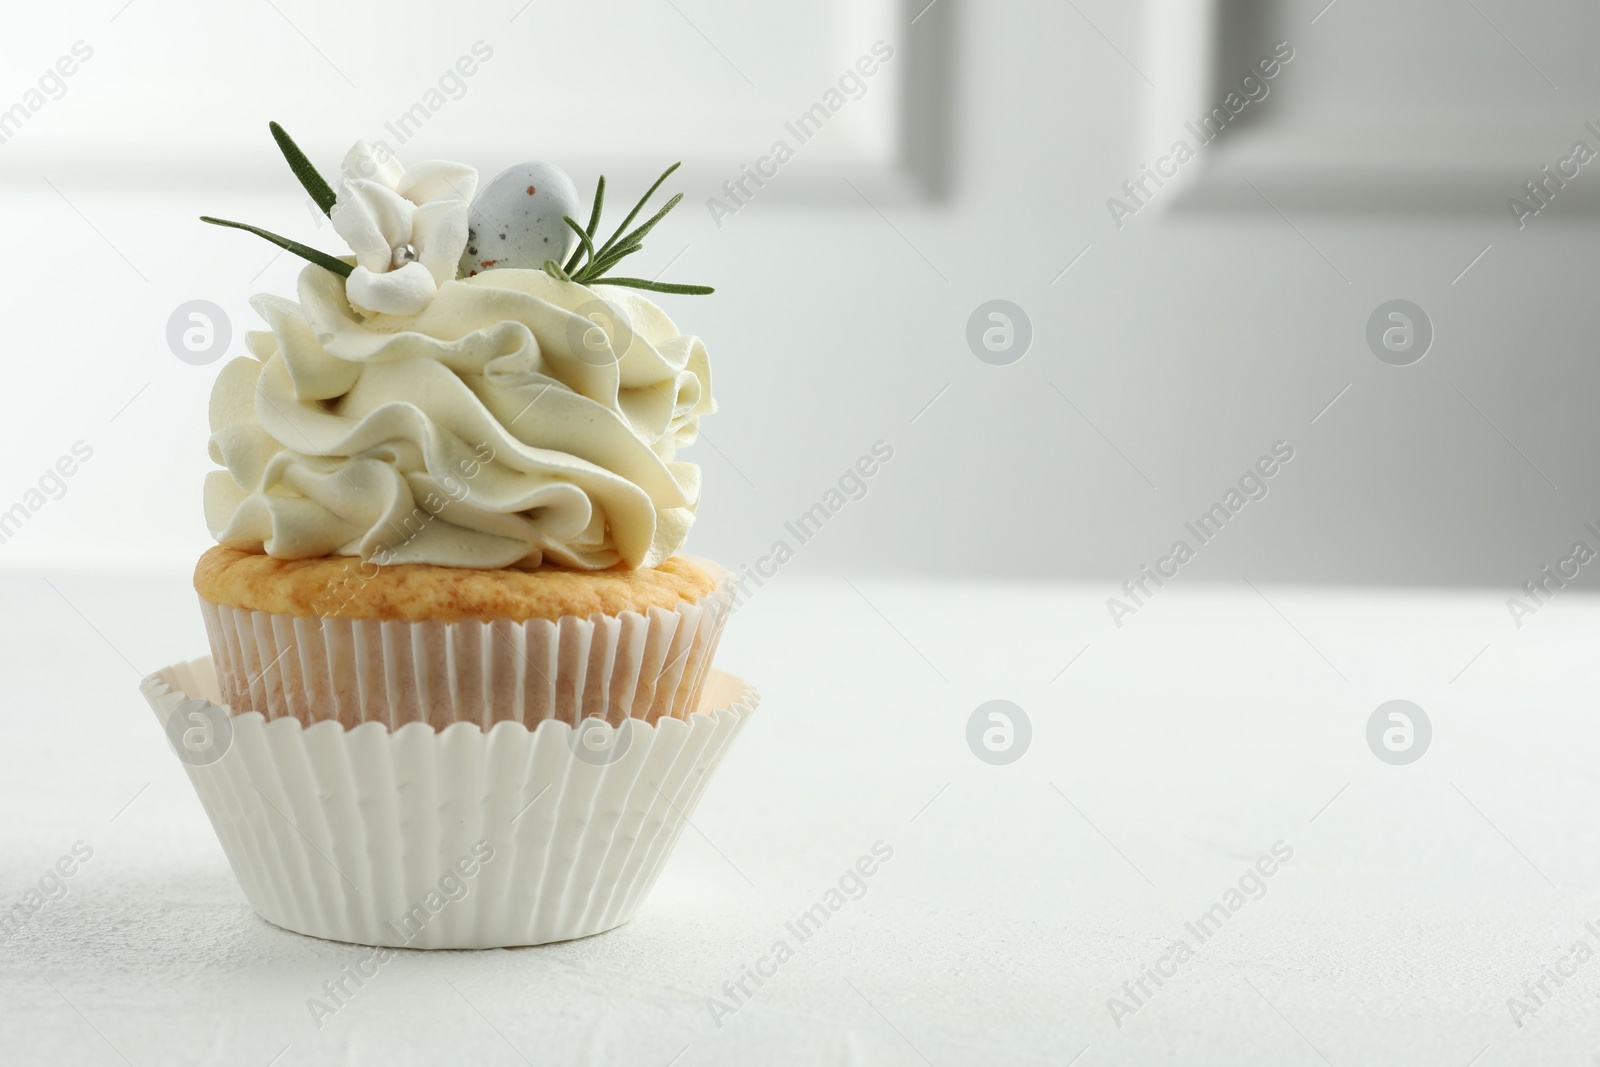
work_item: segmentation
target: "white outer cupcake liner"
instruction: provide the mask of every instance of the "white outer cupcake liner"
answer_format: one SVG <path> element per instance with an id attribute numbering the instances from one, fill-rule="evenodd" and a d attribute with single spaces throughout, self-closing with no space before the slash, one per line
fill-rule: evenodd
<path id="1" fill-rule="evenodd" d="M 416 622 L 279 615 L 201 602 L 222 702 L 239 711 L 259 711 L 270 721 L 289 715 L 309 724 L 332 719 L 347 727 L 375 721 L 395 729 L 412 721 L 440 729 L 460 721 L 486 727 L 505 720 L 532 727 L 551 717 L 571 723 L 598 713 L 617 726 L 625 716 L 653 722 L 662 717 L 683 718 L 695 709 L 732 603 L 734 586 L 718 568 L 722 580 L 711 594 L 675 608 L 549 620 Z"/>
<path id="2" fill-rule="evenodd" d="M 268 721 L 260 712 L 232 713 L 222 705 L 209 656 L 165 668 L 145 679 L 140 689 L 171 738 L 187 723 L 209 724 L 211 747 L 179 753 L 248 902 L 264 919 L 286 929 L 327 939 L 374 946 L 467 949 L 541 944 L 599 933 L 629 921 L 660 873 L 716 766 L 760 699 L 756 691 L 726 672 L 710 670 L 699 708 L 685 719 L 631 720 L 619 728 L 591 720 L 580 730 L 550 719 L 531 730 L 517 722 L 498 722 L 486 731 L 472 723 L 456 723 L 439 732 L 418 721 L 393 729 L 373 721 L 348 729 L 331 720 L 305 726 L 291 716 Z M 484 841 L 494 854 L 468 878 L 455 866 Z M 453 871 L 467 892 L 457 901 L 440 892 L 441 878 Z"/>

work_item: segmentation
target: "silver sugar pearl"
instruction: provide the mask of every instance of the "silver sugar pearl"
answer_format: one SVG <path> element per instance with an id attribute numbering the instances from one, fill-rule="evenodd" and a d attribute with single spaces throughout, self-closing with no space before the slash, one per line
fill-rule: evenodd
<path id="1" fill-rule="evenodd" d="M 391 269 L 397 270 L 411 262 L 415 262 L 418 258 L 416 251 L 411 244 L 402 244 L 394 248 L 391 263 Z"/>

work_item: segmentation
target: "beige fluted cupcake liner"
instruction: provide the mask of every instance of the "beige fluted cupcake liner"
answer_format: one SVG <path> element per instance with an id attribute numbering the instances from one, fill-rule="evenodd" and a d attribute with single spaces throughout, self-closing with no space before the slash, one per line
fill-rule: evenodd
<path id="1" fill-rule="evenodd" d="M 626 716 L 654 723 L 664 717 L 683 719 L 696 707 L 733 599 L 733 585 L 724 579 L 710 595 L 671 609 L 529 621 L 412 622 L 278 615 L 201 602 L 222 702 L 237 711 L 260 711 L 269 721 L 288 716 L 309 725 L 332 719 L 348 728 L 372 721 L 396 728 L 415 721 L 440 729 L 461 721 L 485 728 L 510 720 L 532 728 L 548 718 L 570 723 L 595 715 L 617 726 Z"/>
<path id="2" fill-rule="evenodd" d="M 595 934 L 629 921 L 651 888 L 724 753 L 758 702 L 758 694 L 735 676 L 710 669 L 694 714 L 647 723 L 631 717 L 618 727 L 591 720 L 578 729 L 548 718 L 529 728 L 518 722 L 456 723 L 440 731 L 418 721 L 393 729 L 374 721 L 348 729 L 331 720 L 307 726 L 289 715 L 270 721 L 258 712 L 233 713 L 218 704 L 220 692 L 209 657 L 168 667 L 144 680 L 141 690 L 172 740 L 250 904 L 265 919 L 289 930 L 349 943 L 416 948 L 480 948 L 538 944 Z"/>

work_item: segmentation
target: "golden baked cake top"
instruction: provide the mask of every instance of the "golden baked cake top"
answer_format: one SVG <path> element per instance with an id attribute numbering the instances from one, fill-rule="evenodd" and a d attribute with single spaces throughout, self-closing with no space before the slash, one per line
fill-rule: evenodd
<path id="1" fill-rule="evenodd" d="M 577 571 L 553 567 L 490 569 L 444 567 L 428 564 L 394 564 L 382 566 L 346 556 L 285 560 L 217 545 L 203 553 L 194 571 L 195 590 L 210 603 L 280 615 L 406 621 L 527 620 L 635 612 L 643 614 L 653 607 L 669 610 L 711 594 L 719 579 L 710 570 L 678 556 L 652 568 Z"/>

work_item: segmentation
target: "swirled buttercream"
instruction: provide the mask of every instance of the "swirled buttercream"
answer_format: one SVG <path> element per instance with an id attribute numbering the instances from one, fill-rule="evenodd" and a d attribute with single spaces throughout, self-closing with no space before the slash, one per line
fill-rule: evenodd
<path id="1" fill-rule="evenodd" d="M 351 306 L 342 278 L 310 265 L 299 275 L 298 302 L 261 294 L 251 302 L 270 328 L 247 335 L 249 355 L 226 364 L 214 387 L 210 408 L 210 456 L 225 469 L 211 472 L 205 486 L 205 512 L 213 536 L 224 545 L 291 560 L 332 554 L 483 569 L 548 562 L 580 569 L 654 566 L 682 546 L 693 520 L 700 484 L 698 466 L 675 460 L 677 449 L 694 441 L 700 416 L 714 411 L 707 354 L 700 339 L 682 334 L 660 308 L 632 290 L 559 281 L 538 270 L 501 269 L 442 283 L 420 315 L 363 315 Z"/>

